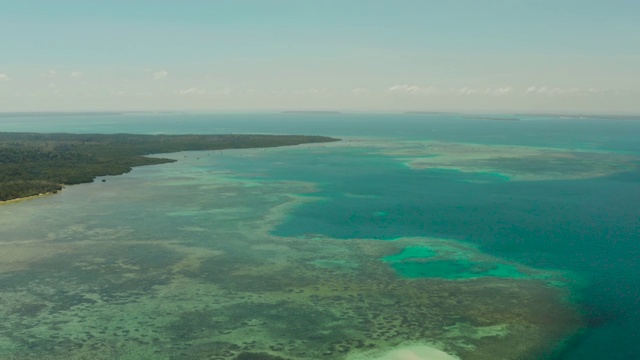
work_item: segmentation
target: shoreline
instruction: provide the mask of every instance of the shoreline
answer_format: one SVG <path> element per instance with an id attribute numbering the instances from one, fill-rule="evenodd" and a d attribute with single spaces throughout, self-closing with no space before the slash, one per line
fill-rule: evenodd
<path id="1" fill-rule="evenodd" d="M 153 165 L 176 161 L 149 156 L 156 154 L 166 154 L 187 151 L 207 151 L 254 148 L 270 148 L 308 144 L 339 142 L 338 138 L 314 135 L 274 135 L 240 134 L 180 135 L 108 134 L 92 134 L 0 132 L 0 149 L 3 153 L 3 162 L 0 166 L 0 199 L 4 199 L 3 204 L 13 200 L 32 198 L 32 196 L 19 197 L 23 194 L 35 194 L 56 193 L 59 189 L 59 184 L 71 184 L 92 183 L 98 176 L 121 175 L 126 173 L 138 166 Z"/>
<path id="2" fill-rule="evenodd" d="M 35 199 L 54 195 L 62 191 L 63 190 L 58 190 L 55 192 L 50 192 L 42 193 L 37 195 L 33 195 L 6 200 L 0 200 L 0 206 L 12 204 L 10 203 L 16 203 Z"/>

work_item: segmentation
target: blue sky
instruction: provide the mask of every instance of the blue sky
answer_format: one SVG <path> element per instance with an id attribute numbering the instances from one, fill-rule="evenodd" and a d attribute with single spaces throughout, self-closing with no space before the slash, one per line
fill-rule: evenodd
<path id="1" fill-rule="evenodd" d="M 460 111 L 542 111 L 640 113 L 640 9 L 640 1 L 634 0 L 443 0 L 439 1 L 321 0 L 196 0 L 170 1 L 29 0 L 11 1 L 0 0 L 0 111 L 69 110 L 243 110 L 331 109 L 353 111 L 451 110 Z"/>

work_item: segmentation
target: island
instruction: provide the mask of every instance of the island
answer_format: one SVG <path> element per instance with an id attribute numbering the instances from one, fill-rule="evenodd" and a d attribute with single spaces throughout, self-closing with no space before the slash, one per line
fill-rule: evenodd
<path id="1" fill-rule="evenodd" d="M 111 112 L 107 111 L 101 112 L 91 111 L 93 112 L 0 112 L 0 118 L 13 118 L 36 117 L 57 117 L 80 116 L 113 116 L 124 115 L 124 112 Z"/>
<path id="2" fill-rule="evenodd" d="M 339 139 L 321 136 L 287 135 L 246 135 L 231 134 L 219 135 L 149 135 L 127 134 L 11 133 L 0 133 L 0 201 L 4 201 L 28 197 L 46 193 L 55 193 L 67 185 L 92 182 L 97 176 L 118 175 L 131 171 L 131 167 L 167 163 L 177 161 L 172 159 L 149 157 L 145 155 L 186 151 L 252 148 L 262 148 L 338 141 Z"/>
<path id="3" fill-rule="evenodd" d="M 341 112 L 337 111 L 333 111 L 315 110 L 311 110 L 307 111 L 303 110 L 293 110 L 291 111 L 284 111 L 281 113 L 286 114 L 301 114 L 322 115 L 334 115 L 341 114 Z"/>
<path id="4" fill-rule="evenodd" d="M 516 116 L 523 116 L 543 118 L 550 118 L 573 119 L 583 120 L 588 119 L 597 119 L 620 120 L 640 120 L 640 114 L 619 115 L 605 114 L 581 114 L 559 113 L 526 113 L 524 114 L 516 114 Z"/>
<path id="5" fill-rule="evenodd" d="M 452 114 L 451 112 L 447 112 L 429 111 L 406 111 L 402 114 L 409 115 L 437 115 Z"/>
<path id="6" fill-rule="evenodd" d="M 474 117 L 469 119 L 476 120 L 482 120 L 501 121 L 521 121 L 521 119 L 516 117 Z"/>

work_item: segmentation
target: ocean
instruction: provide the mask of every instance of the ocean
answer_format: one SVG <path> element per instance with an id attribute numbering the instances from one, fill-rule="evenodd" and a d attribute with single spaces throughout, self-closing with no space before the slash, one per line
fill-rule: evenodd
<path id="1" fill-rule="evenodd" d="M 128 174 L 97 179 L 94 183 L 68 186 L 61 193 L 0 206 L 0 357 L 20 359 L 456 359 L 633 359 L 640 351 L 636 333 L 640 325 L 640 120 L 546 115 L 395 114 L 127 113 L 115 115 L 1 117 L 0 131 L 168 134 L 301 134 L 339 137 L 341 142 L 280 148 L 189 152 L 155 155 L 177 159 L 176 163 L 135 168 Z"/>

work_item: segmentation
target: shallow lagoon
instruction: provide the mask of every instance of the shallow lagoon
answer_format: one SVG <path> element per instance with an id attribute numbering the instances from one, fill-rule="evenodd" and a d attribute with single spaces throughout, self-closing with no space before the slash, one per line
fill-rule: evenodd
<path id="1" fill-rule="evenodd" d="M 0 207 L 2 318 L 0 353 L 18 358 L 251 358 L 260 352 L 287 358 L 377 358 L 387 351 L 411 351 L 436 358 L 433 347 L 463 359 L 538 358 L 550 353 L 567 335 L 598 325 L 575 339 L 561 357 L 569 359 L 599 350 L 598 338 L 629 324 L 617 320 L 617 312 L 634 319 L 633 294 L 624 294 L 637 280 L 631 255 L 637 254 L 637 203 L 637 149 L 629 134 L 629 121 L 604 126 L 596 120 L 581 124 L 554 119 L 509 123 L 480 122 L 450 117 L 395 118 L 391 125 L 383 115 L 293 118 L 288 115 L 234 115 L 192 115 L 98 119 L 32 119 L 30 123 L 8 125 L 6 130 L 33 127 L 46 131 L 225 132 L 309 133 L 343 136 L 346 140 L 337 145 L 172 154 L 179 163 L 134 169 L 132 173 L 100 182 L 70 187 L 60 194 Z M 465 147 L 482 148 L 482 166 L 469 166 L 469 157 L 456 157 L 454 152 L 428 154 L 447 158 L 446 166 L 415 166 L 414 158 L 425 162 L 424 141 L 447 144 L 446 149 Z M 525 168 L 532 151 L 521 151 L 523 161 L 500 161 L 500 145 L 537 146 L 536 158 L 552 152 L 554 163 L 545 168 L 544 178 L 516 175 L 541 172 Z M 605 248 L 598 238 L 614 224 L 615 232 L 608 235 L 627 251 Z M 559 171 L 556 162 L 580 156 L 580 167 L 570 173 Z M 620 358 L 634 349 L 618 335 Z M 607 278 L 628 270 L 629 276 L 608 280 L 608 292 L 598 290 Z M 584 250 L 589 243 L 609 258 Z"/>

